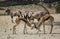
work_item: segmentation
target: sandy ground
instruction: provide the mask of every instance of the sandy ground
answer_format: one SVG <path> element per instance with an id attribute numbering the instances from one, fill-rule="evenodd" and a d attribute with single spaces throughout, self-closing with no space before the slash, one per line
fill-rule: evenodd
<path id="1" fill-rule="evenodd" d="M 54 20 L 55 18 L 54 22 L 55 21 L 53 30 L 52 34 L 49 34 L 51 26 L 50 25 L 46 25 L 45 27 L 46 31 L 46 34 L 43 34 L 43 28 L 42 25 L 40 29 L 42 30 L 39 34 L 36 34 L 37 30 L 33 29 L 32 31 L 28 26 L 27 28 L 27 32 L 29 33 L 24 35 L 23 32 L 24 22 L 22 20 L 21 22 L 16 28 L 16 30 L 17 34 L 13 35 L 12 32 L 12 28 L 14 25 L 15 24 L 11 22 L 11 20 L 10 16 L 0 16 L 0 39 L 60 39 L 60 16 L 59 18 L 60 14 L 55 14 L 51 16 L 54 16 Z"/>

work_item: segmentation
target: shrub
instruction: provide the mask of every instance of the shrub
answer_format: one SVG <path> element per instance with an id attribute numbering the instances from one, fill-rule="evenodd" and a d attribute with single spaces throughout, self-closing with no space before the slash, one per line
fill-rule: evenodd
<path id="1" fill-rule="evenodd" d="M 49 2 L 48 6 L 50 9 L 52 7 L 50 3 Z"/>
<path id="2" fill-rule="evenodd" d="M 60 6 L 56 6 L 56 12 L 59 13 L 60 13 Z"/>

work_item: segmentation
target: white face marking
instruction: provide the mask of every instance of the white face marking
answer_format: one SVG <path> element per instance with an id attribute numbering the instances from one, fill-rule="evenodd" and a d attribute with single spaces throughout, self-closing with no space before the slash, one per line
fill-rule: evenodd
<path id="1" fill-rule="evenodd" d="M 29 15 L 28 13 L 29 17 L 31 16 L 30 12 Z"/>
<path id="2" fill-rule="evenodd" d="M 15 22 L 15 21 L 17 17 L 18 16 L 14 16 L 13 19 L 14 24 Z"/>

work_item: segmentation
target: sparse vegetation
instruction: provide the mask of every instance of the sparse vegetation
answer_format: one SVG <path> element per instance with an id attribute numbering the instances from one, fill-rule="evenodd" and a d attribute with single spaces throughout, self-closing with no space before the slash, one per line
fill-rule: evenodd
<path id="1" fill-rule="evenodd" d="M 60 13 L 60 6 L 57 6 L 56 8 L 56 12 L 59 13 Z"/>
<path id="2" fill-rule="evenodd" d="M 60 3 L 59 1 L 56 7 L 56 12 L 59 13 L 60 13 Z"/>

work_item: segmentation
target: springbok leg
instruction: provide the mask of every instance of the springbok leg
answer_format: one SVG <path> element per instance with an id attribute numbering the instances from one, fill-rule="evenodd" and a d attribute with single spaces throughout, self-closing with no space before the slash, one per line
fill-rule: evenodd
<path id="1" fill-rule="evenodd" d="M 52 33 L 53 25 L 52 23 L 51 26 L 50 35 Z"/>
<path id="2" fill-rule="evenodd" d="M 52 33 L 53 26 L 54 18 L 55 17 L 50 16 L 51 27 L 50 34 Z"/>
<path id="3" fill-rule="evenodd" d="M 39 31 L 40 31 L 40 27 L 44 20 L 42 17 L 39 21 L 37 26 L 36 26 L 38 30 Z"/>
<path id="4" fill-rule="evenodd" d="M 45 16 L 41 17 L 41 19 L 39 21 L 37 26 L 35 27 L 39 28 L 41 25 L 49 16 L 47 13 Z M 45 27 L 45 26 L 44 25 L 44 27 Z M 45 29 L 44 28 L 44 30 L 45 30 Z"/>
<path id="5" fill-rule="evenodd" d="M 44 35 L 45 33 L 45 23 L 43 21 L 43 25 Z"/>
<path id="6" fill-rule="evenodd" d="M 29 33 L 27 31 L 26 24 L 26 22 L 24 28 L 23 33 L 25 34 Z"/>
<path id="7" fill-rule="evenodd" d="M 16 28 L 17 24 L 13 26 L 13 34 L 16 34 Z"/>
<path id="8" fill-rule="evenodd" d="M 13 16 L 11 16 L 11 20 L 13 24 L 14 23 L 13 20 Z"/>
<path id="9" fill-rule="evenodd" d="M 16 18 L 15 22 L 17 23 L 13 26 L 13 34 L 16 34 L 16 27 L 20 22 L 19 18 Z"/>

